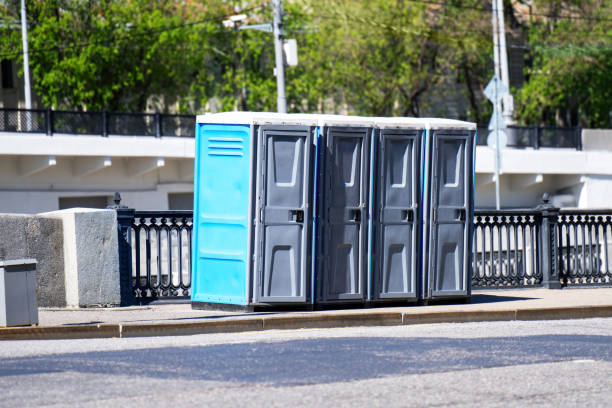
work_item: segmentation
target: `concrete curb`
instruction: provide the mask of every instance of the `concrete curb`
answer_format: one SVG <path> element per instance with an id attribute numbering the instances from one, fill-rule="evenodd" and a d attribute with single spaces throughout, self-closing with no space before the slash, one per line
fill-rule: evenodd
<path id="1" fill-rule="evenodd" d="M 612 304 L 601 306 L 586 306 L 551 308 L 538 308 L 507 310 L 491 310 L 424 312 L 375 311 L 361 313 L 352 311 L 341 312 L 276 316 L 233 318 L 186 323 L 110 324 L 61 326 L 0 328 L 0 340 L 82 339 L 89 338 L 142 337 L 242 332 L 268 330 L 292 330 L 299 329 L 402 325 L 496 321 L 528 320 L 551 320 L 605 317 L 612 317 Z"/>

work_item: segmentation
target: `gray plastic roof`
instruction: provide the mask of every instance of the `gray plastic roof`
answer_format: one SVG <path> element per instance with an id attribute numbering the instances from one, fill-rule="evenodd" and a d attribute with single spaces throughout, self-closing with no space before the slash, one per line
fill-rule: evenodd
<path id="1" fill-rule="evenodd" d="M 269 112 L 225 112 L 221 113 L 197 115 L 197 123 L 222 124 L 265 125 L 265 124 L 278 125 L 333 126 L 344 126 L 349 127 L 354 126 L 384 128 L 439 129 L 459 129 L 476 130 L 476 123 L 448 119 L 432 118 L 390 117 L 371 117 L 336 115 L 320 114 L 285 114 Z"/>

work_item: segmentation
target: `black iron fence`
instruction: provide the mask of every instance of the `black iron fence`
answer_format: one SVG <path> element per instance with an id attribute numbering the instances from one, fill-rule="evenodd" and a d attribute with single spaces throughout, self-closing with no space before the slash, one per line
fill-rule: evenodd
<path id="1" fill-rule="evenodd" d="M 67 134 L 107 136 L 111 135 L 124 136 L 181 137 L 194 137 L 195 131 L 195 115 L 183 115 L 113 112 L 94 112 L 72 111 L 11 109 L 4 108 L 0 110 L 0 132 L 44 133 L 50 136 L 54 134 Z"/>
<path id="2" fill-rule="evenodd" d="M 186 300 L 190 298 L 191 278 L 191 257 L 192 211 L 138 211 L 120 206 L 120 198 L 115 200 L 117 205 L 110 207 L 116 209 L 120 232 L 119 248 L 122 304 L 142 304 L 160 300 Z"/>
<path id="3" fill-rule="evenodd" d="M 537 287 L 557 288 L 573 286 L 598 285 L 612 285 L 612 210 L 558 210 L 545 200 L 544 204 L 535 209 L 517 210 L 479 210 L 475 211 L 472 256 L 472 287 L 476 289 L 489 288 Z M 136 211 L 120 205 L 120 197 L 116 197 L 115 203 L 120 231 L 120 264 L 122 304 L 141 304 L 164 299 L 186 300 L 190 296 L 193 215 L 193 211 Z"/>
<path id="4" fill-rule="evenodd" d="M 539 249 L 538 241 L 541 219 L 540 215 L 530 210 L 523 211 L 477 211 L 474 218 L 472 282 L 472 286 L 476 288 L 493 287 L 513 287 L 542 285 L 542 274 L 538 259 Z"/>
<path id="5" fill-rule="evenodd" d="M 474 221 L 473 250 L 473 274 L 472 284 L 474 288 L 488 288 L 542 286 L 552 288 L 588 285 L 612 285 L 612 260 L 610 256 L 612 249 L 612 210 L 561 210 L 546 204 L 534 210 L 500 211 L 476 211 Z"/>
<path id="6" fill-rule="evenodd" d="M 504 131 L 507 137 L 507 146 L 514 148 L 525 148 L 530 147 L 535 149 L 544 148 L 573 148 L 578 150 L 582 150 L 582 139 L 581 137 L 582 129 L 578 127 L 549 127 L 527 126 L 508 126 Z M 477 135 L 477 145 L 487 145 L 487 138 L 490 132 L 486 125 L 479 125 Z"/>

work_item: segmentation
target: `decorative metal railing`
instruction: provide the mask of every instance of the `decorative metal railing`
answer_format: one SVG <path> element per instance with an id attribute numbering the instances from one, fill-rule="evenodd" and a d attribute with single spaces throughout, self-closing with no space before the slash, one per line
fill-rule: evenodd
<path id="1" fill-rule="evenodd" d="M 558 234 L 557 242 L 559 261 L 559 272 L 562 285 L 587 285 L 612 284 L 612 268 L 610 256 L 612 249 L 612 211 L 608 210 L 599 211 L 594 210 L 586 211 L 560 211 L 557 222 Z"/>
<path id="2" fill-rule="evenodd" d="M 581 128 L 577 127 L 550 127 L 528 126 L 508 126 L 504 131 L 507 136 L 507 146 L 514 148 L 525 148 L 530 147 L 535 149 L 544 148 L 573 148 L 580 151 L 582 148 Z M 488 127 L 479 125 L 477 135 L 477 145 L 486 145 L 489 132 Z"/>
<path id="3" fill-rule="evenodd" d="M 191 239 L 193 224 L 193 211 L 136 211 L 120 204 L 121 199 L 118 193 L 115 193 L 115 205 L 108 207 L 116 210 L 119 230 L 119 259 L 121 298 L 122 305 L 143 304 L 159 300 L 186 300 L 190 298 L 191 278 Z"/>
<path id="4" fill-rule="evenodd" d="M 472 288 L 484 288 L 541 287 L 555 288 L 584 285 L 612 285 L 612 210 L 559 210 L 546 202 L 535 209 L 515 210 L 475 210 L 472 255 Z M 141 304 L 164 299 L 189 299 L 191 285 L 190 275 L 191 271 L 193 211 L 136 211 L 120 205 L 120 198 L 116 194 L 115 206 L 109 207 L 116 209 L 120 232 L 119 250 L 122 299 L 122 304 Z"/>
<path id="5" fill-rule="evenodd" d="M 474 219 L 473 250 L 473 267 L 472 284 L 474 288 L 522 287 L 531 286 L 560 287 L 584 285 L 612 285 L 612 210 L 560 210 L 549 205 L 545 205 L 531 210 L 476 211 Z"/>
<path id="6" fill-rule="evenodd" d="M 54 134 L 67 134 L 109 136 L 191 137 L 195 136 L 195 115 L 175 115 L 154 113 L 98 112 L 43 110 L 33 110 L 0 108 L 0 132 L 44 133 L 50 136 Z"/>
<path id="7" fill-rule="evenodd" d="M 132 293 L 136 299 L 151 299 L 187 297 L 190 295 L 192 211 L 136 211 L 132 222 L 129 240 L 132 252 L 131 262 Z"/>
<path id="8" fill-rule="evenodd" d="M 538 215 L 531 210 L 524 211 L 477 211 L 474 217 L 472 283 L 473 288 L 533 286 L 542 284 L 542 275 L 538 259 L 539 247 L 538 243 L 539 225 Z"/>

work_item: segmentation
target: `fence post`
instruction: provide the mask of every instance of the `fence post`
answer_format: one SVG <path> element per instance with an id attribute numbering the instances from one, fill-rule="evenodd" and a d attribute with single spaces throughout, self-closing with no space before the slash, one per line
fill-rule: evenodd
<path id="1" fill-rule="evenodd" d="M 52 113 L 53 113 L 51 108 L 47 108 L 46 110 L 45 123 L 46 129 L 46 133 L 48 136 L 52 136 L 53 132 L 53 124 Z"/>
<path id="2" fill-rule="evenodd" d="M 118 246 L 119 264 L 120 282 L 121 306 L 136 304 L 136 300 L 132 290 L 132 249 L 130 243 L 130 229 L 134 218 L 135 210 L 120 204 L 121 200 L 120 194 L 117 191 L 114 196 L 114 204 L 107 207 L 109 209 L 113 209 L 117 212 L 118 234 Z"/>
<path id="3" fill-rule="evenodd" d="M 549 289 L 560 289 L 561 287 L 559 270 L 558 241 L 557 237 L 558 233 L 557 223 L 558 221 L 559 209 L 550 203 L 550 197 L 548 193 L 544 193 L 542 200 L 544 202 L 535 208 L 540 212 L 540 224 L 539 245 L 540 249 L 539 254 L 539 265 L 542 272 L 542 286 Z"/>
<path id="4" fill-rule="evenodd" d="M 105 108 L 101 113 L 102 117 L 101 116 L 102 136 L 104 137 L 108 137 L 108 113 Z M 115 198 L 116 198 L 118 194 L 117 192 Z M 120 195 L 119 197 L 119 202 L 120 200 Z"/>
<path id="5" fill-rule="evenodd" d="M 155 134 L 157 138 L 161 137 L 161 116 L 159 113 L 155 113 L 155 122 L 154 120 L 155 126 Z"/>

